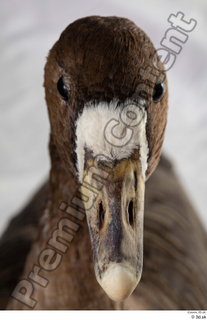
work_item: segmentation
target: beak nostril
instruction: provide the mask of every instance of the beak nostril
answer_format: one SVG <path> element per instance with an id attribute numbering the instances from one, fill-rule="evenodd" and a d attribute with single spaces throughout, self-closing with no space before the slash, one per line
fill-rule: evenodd
<path id="1" fill-rule="evenodd" d="M 102 201 L 100 201 L 98 209 L 99 219 L 99 228 L 101 229 L 103 227 L 105 216 L 105 209 L 102 203 Z"/>
<path id="2" fill-rule="evenodd" d="M 128 214 L 129 224 L 132 226 L 134 222 L 134 208 L 133 201 L 131 200 L 128 206 Z"/>

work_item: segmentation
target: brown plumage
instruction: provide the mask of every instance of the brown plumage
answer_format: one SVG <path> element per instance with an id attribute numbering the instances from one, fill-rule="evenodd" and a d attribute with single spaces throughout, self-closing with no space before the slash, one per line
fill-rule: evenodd
<path id="1" fill-rule="evenodd" d="M 5 307 L 18 279 L 26 278 L 36 264 L 41 251 L 49 247 L 48 242 L 60 219 L 69 215 L 59 209 L 61 202 L 70 203 L 74 195 L 78 195 L 77 163 L 75 125 L 78 115 L 82 113 L 85 104 L 92 100 L 98 102 L 102 101 L 109 102 L 115 98 L 121 103 L 139 91 L 141 85 L 145 85 L 145 96 L 147 115 L 146 133 L 149 151 L 146 179 L 151 175 L 159 161 L 166 123 L 168 104 L 167 82 L 163 66 L 158 59 L 151 41 L 144 32 L 127 19 L 114 17 L 98 17 L 94 16 L 78 20 L 68 26 L 50 52 L 45 69 L 45 84 L 46 98 L 51 126 L 50 145 L 51 167 L 49 185 L 45 185 L 24 212 L 12 222 L 1 242 L 1 250 L 3 265 L 0 270 L 2 284 L 1 297 L 1 308 Z M 105 293 L 95 278 L 90 240 L 86 219 L 81 221 L 70 215 L 70 220 L 78 223 L 80 227 L 77 233 L 72 232 L 74 238 L 57 269 L 51 272 L 41 269 L 41 276 L 50 281 L 46 288 L 34 283 L 33 299 L 37 300 L 36 309 L 207 309 L 206 253 L 207 239 L 203 229 L 180 186 L 167 159 L 161 157 L 161 162 L 152 176 L 146 184 L 144 239 L 144 263 L 142 278 L 131 297 L 122 302 L 114 302 Z M 150 67 L 165 81 L 166 91 L 160 102 L 154 103 L 152 97 L 154 84 L 148 80 L 143 81 L 140 70 Z M 57 83 L 61 76 L 64 76 L 65 85 L 70 95 L 69 102 L 65 102 L 57 92 Z M 28 309 L 28 307 L 15 299 L 11 298 L 7 306 L 8 309 Z M 25 227 L 21 217 L 28 219 Z M 29 209 L 36 207 L 30 216 Z M 137 154 L 133 159 L 138 159 L 139 148 Z M 114 169 L 118 165 L 113 163 Z M 36 213 L 40 210 L 38 218 Z"/>

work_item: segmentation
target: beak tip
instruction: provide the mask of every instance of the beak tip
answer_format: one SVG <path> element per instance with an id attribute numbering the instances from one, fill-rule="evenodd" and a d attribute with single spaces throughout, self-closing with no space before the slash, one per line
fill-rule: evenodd
<path id="1" fill-rule="evenodd" d="M 122 266 L 115 265 L 115 266 L 111 265 L 104 274 L 102 279 L 100 282 L 100 284 L 104 290 L 111 299 L 115 301 L 121 301 L 127 299 L 131 294 L 134 290 L 138 283 L 138 279 L 127 269 Z"/>

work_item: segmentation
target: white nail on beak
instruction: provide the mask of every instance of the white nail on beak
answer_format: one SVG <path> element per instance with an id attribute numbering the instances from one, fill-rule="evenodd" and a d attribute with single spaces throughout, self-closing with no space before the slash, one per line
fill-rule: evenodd
<path id="1" fill-rule="evenodd" d="M 104 290 L 111 299 L 115 301 L 120 301 L 124 300 L 131 295 L 131 294 L 137 285 L 138 281 L 135 277 L 130 271 L 123 267 L 116 264 L 111 266 L 110 266 L 104 274 L 102 280 L 101 278 L 100 284 Z"/>

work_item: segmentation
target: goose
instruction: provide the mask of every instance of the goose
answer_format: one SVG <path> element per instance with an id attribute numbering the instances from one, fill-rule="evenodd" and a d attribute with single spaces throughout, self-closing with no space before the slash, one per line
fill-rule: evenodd
<path id="1" fill-rule="evenodd" d="M 61 309 L 86 310 L 123 309 L 150 310 L 207 309 L 207 303 L 207 237 L 204 229 L 182 188 L 174 172 L 171 162 L 161 154 L 167 120 L 168 102 L 168 87 L 165 69 L 149 37 L 131 21 L 126 18 L 91 16 L 74 21 L 66 28 L 50 51 L 46 62 L 44 83 L 46 100 L 51 128 L 49 146 L 51 161 L 50 178 L 41 188 L 23 211 L 13 218 L 1 240 L 0 249 L 1 309 Z"/>

